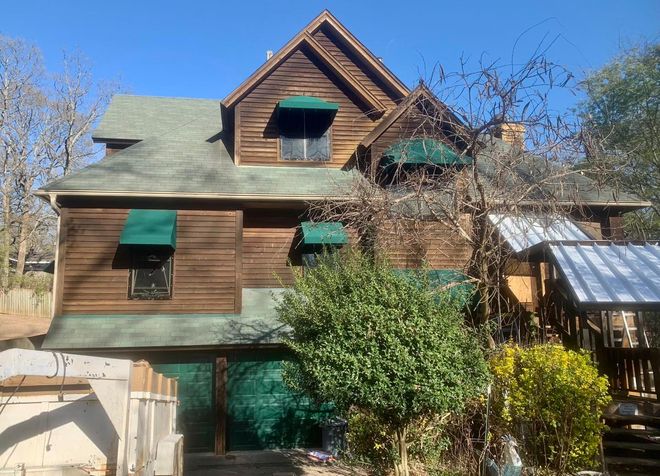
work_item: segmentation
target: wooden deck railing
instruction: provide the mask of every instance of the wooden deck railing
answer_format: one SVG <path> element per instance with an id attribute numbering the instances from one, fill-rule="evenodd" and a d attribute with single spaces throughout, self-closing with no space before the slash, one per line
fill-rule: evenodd
<path id="1" fill-rule="evenodd" d="M 612 392 L 622 394 L 658 400 L 660 391 L 660 349 L 656 348 L 604 348 L 599 350 L 598 357 L 602 370 L 609 378 Z"/>

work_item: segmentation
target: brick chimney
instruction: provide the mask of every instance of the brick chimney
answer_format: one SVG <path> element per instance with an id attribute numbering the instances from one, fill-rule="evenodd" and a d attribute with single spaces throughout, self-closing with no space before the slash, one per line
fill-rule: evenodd
<path id="1" fill-rule="evenodd" d="M 495 134 L 495 136 L 501 139 L 505 142 L 509 144 L 521 147 L 524 147 L 525 133 L 525 127 L 523 124 L 515 123 L 502 123 L 498 128 Z"/>

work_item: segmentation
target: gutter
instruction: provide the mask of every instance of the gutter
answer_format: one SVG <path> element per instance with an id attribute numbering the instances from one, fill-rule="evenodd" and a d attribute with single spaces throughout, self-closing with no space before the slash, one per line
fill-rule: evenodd
<path id="1" fill-rule="evenodd" d="M 215 199 L 231 201 L 249 200 L 260 201 L 298 201 L 334 200 L 351 201 L 351 197 L 346 195 L 338 196 L 303 195 L 292 195 L 276 196 L 252 194 L 193 193 L 165 192 L 146 193 L 122 191 L 96 191 L 90 190 L 68 191 L 52 191 L 38 190 L 35 195 L 47 201 L 58 194 L 62 196 L 101 197 L 125 197 L 158 198 L 209 199 Z M 600 201 L 590 202 L 560 201 L 555 205 L 572 207 L 589 206 L 618 207 L 642 208 L 652 206 L 651 202 L 646 201 L 632 202 Z M 538 205 L 539 201 L 526 201 L 517 203 L 523 206 L 531 206 Z M 54 208 L 57 213 L 59 208 Z"/>
<path id="2" fill-rule="evenodd" d="M 277 196 L 245 194 L 189 193 L 167 192 L 146 193 L 119 191 L 63 191 L 55 192 L 40 190 L 33 194 L 49 202 L 57 213 L 59 209 L 58 204 L 53 205 L 52 198 L 57 196 L 64 197 L 123 197 L 128 198 L 132 197 L 147 198 L 213 199 L 233 201 L 247 200 L 254 201 L 305 201 L 328 200 L 346 200 L 351 198 L 344 196 L 297 195 L 287 196 Z"/>

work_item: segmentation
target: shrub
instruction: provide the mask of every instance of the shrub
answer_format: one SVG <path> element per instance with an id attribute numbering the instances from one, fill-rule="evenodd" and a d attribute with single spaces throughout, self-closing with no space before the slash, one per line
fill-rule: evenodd
<path id="1" fill-rule="evenodd" d="M 362 410 L 352 409 L 349 413 L 347 439 L 349 457 L 358 462 L 368 464 L 376 474 L 387 474 L 397 457 L 392 438 L 392 430 L 385 425 L 372 415 Z"/>
<path id="2" fill-rule="evenodd" d="M 491 359 L 491 369 L 494 376 L 494 411 L 500 430 L 510 433 L 518 440 L 525 465 L 545 466 L 561 473 L 596 467 L 601 434 L 604 428 L 599 416 L 610 401 L 607 380 L 600 375 L 586 353 L 570 351 L 559 345 L 546 344 L 527 348 L 510 345 L 505 346 L 502 351 Z"/>
<path id="3" fill-rule="evenodd" d="M 413 474 L 422 474 L 430 476 L 441 476 L 472 475 L 478 472 L 478 453 L 472 445 L 472 428 L 476 413 L 480 414 L 483 409 L 482 402 L 476 401 L 469 405 L 466 413 L 429 414 L 418 418 L 409 424 L 408 445 L 411 468 L 414 468 Z M 368 464 L 376 475 L 388 474 L 397 456 L 391 430 L 372 415 L 362 410 L 352 409 L 348 417 L 348 457 L 352 462 Z"/>
<path id="4" fill-rule="evenodd" d="M 487 363 L 476 335 L 465 326 L 462 310 L 463 302 L 448 292 L 437 292 L 422 272 L 413 279 L 393 271 L 386 262 L 375 261 L 356 252 L 338 256 L 321 257 L 318 266 L 297 277 L 294 287 L 286 291 L 278 308 L 280 319 L 293 330 L 287 344 L 298 359 L 283 368 L 285 381 L 293 388 L 321 401 L 331 401 L 342 411 L 355 407 L 366 410 L 396 435 L 398 457 L 394 467 L 396 474 L 407 475 L 407 432 L 411 423 L 420 416 L 436 413 L 460 412 L 466 403 L 483 392 L 489 380 Z"/>

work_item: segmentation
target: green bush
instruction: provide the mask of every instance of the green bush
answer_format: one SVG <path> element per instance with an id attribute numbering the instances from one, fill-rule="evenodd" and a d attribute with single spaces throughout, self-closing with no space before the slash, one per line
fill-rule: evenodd
<path id="1" fill-rule="evenodd" d="M 562 346 L 546 344 L 527 348 L 509 345 L 491 359 L 491 370 L 494 376 L 494 405 L 495 423 L 500 431 L 510 433 L 517 439 L 520 446 L 523 463 L 527 466 L 545 467 L 563 473 L 596 467 L 601 433 L 605 429 L 599 417 L 610 401 L 607 379 L 600 375 L 587 354 L 566 350 Z"/>
<path id="2" fill-rule="evenodd" d="M 426 274 L 422 272 L 412 277 L 393 271 L 387 262 L 375 261 L 368 256 L 355 252 L 342 255 L 320 257 L 318 266 L 298 276 L 293 287 L 285 291 L 278 309 L 280 320 L 291 328 L 291 337 L 285 342 L 297 358 L 283 368 L 284 381 L 292 388 L 322 402 L 333 402 L 340 411 L 356 408 L 365 409 L 395 435 L 398 453 L 394 467 L 396 474 L 407 475 L 407 434 L 410 424 L 421 416 L 462 411 L 466 403 L 483 393 L 489 381 L 488 366 L 477 335 L 465 326 L 463 311 L 464 300 L 433 287 Z"/>

